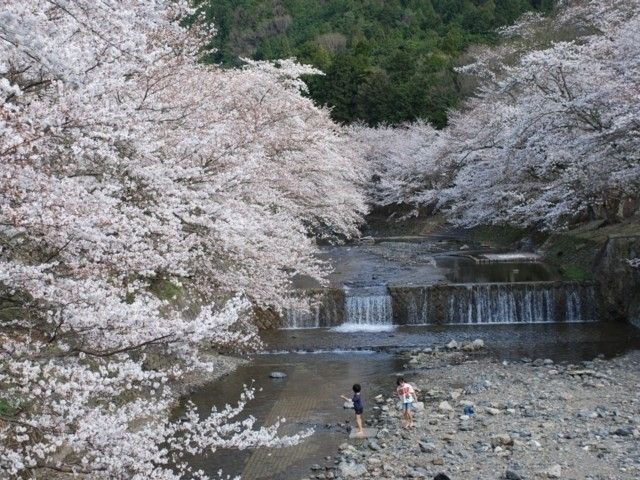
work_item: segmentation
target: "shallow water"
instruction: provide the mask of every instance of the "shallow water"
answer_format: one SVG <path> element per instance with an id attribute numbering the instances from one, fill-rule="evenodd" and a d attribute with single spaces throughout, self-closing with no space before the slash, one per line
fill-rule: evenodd
<path id="1" fill-rule="evenodd" d="M 335 455 L 340 444 L 346 441 L 348 435 L 345 429 L 336 424 L 353 420 L 353 411 L 345 409 L 340 395 L 351 395 L 352 384 L 358 381 L 362 386 L 366 409 L 371 406 L 373 397 L 380 393 L 389 394 L 393 388 L 393 373 L 402 367 L 399 362 L 392 354 L 368 352 L 339 353 L 306 355 L 296 354 L 272 355 L 257 355 L 252 362 L 219 381 L 205 387 L 189 398 L 203 411 L 207 411 L 214 405 L 221 406 L 239 396 L 243 384 L 252 384 L 258 389 L 263 389 L 249 405 L 248 412 L 257 418 L 259 425 L 273 424 L 279 417 L 288 419 L 280 432 L 290 434 L 312 427 L 316 430 L 313 436 L 295 447 L 281 448 L 264 448 L 242 451 L 222 450 L 208 456 L 193 458 L 190 464 L 213 476 L 221 468 L 225 475 L 241 475 L 243 479 L 272 479 L 277 480 L 298 479 L 308 475 L 310 466 L 315 463 L 326 463 L 323 457 Z M 269 379 L 269 373 L 274 370 L 282 371 L 288 375 L 286 379 Z"/>
<path id="2" fill-rule="evenodd" d="M 517 282 L 528 282 L 558 280 L 558 277 L 547 266 L 541 263 L 519 263 L 509 262 L 476 264 L 473 260 L 463 257 L 447 256 L 437 259 L 438 266 L 447 270 L 445 276 L 451 283 L 494 283 Z"/>
<path id="3" fill-rule="evenodd" d="M 282 351 L 302 353 L 271 353 L 256 355 L 252 361 L 229 376 L 204 387 L 190 398 L 205 412 L 215 405 L 220 407 L 238 397 L 243 385 L 255 381 L 254 386 L 262 390 L 246 411 L 257 417 L 259 425 L 270 424 L 280 417 L 288 418 L 282 433 L 292 433 L 311 426 L 316 429 L 314 435 L 298 446 L 279 449 L 258 449 L 241 452 L 221 450 L 212 455 L 192 458 L 192 465 L 214 475 L 220 468 L 228 475 L 241 475 L 246 480 L 269 479 L 280 480 L 299 479 L 309 474 L 309 467 L 315 463 L 327 464 L 323 457 L 336 454 L 338 445 L 348 440 L 346 431 L 337 425 L 352 419 L 352 411 L 342 409 L 340 394 L 348 395 L 352 384 L 357 382 L 363 385 L 366 412 L 370 412 L 373 397 L 379 393 L 390 394 L 393 390 L 394 373 L 402 371 L 402 363 L 393 353 L 396 349 L 442 345 L 452 339 L 459 340 L 481 338 L 485 340 L 488 354 L 499 359 L 518 359 L 524 356 L 574 362 L 593 358 L 600 354 L 610 357 L 640 347 L 640 330 L 625 324 L 597 322 L 580 324 L 547 324 L 517 325 L 398 327 L 392 332 L 373 332 L 343 333 L 322 329 L 266 332 L 264 349 L 273 352 Z M 288 377 L 282 380 L 270 379 L 268 375 L 272 370 L 284 371 Z"/>
<path id="4" fill-rule="evenodd" d="M 543 263 L 520 262 L 496 263 L 476 263 L 469 255 L 473 252 L 459 249 L 460 243 L 452 239 L 425 238 L 418 242 L 387 241 L 371 245 L 347 245 L 322 248 L 320 258 L 329 262 L 334 270 L 328 277 L 331 285 L 340 288 L 346 284 L 353 284 L 422 285 L 448 281 L 454 283 L 519 282 L 557 280 L 559 276 Z M 311 288 L 319 286 L 312 281 L 299 279 L 298 288 Z M 495 252 L 488 247 L 478 248 L 474 252 L 480 253 Z"/>
<path id="5" fill-rule="evenodd" d="M 389 351 L 446 344 L 452 339 L 463 341 L 479 338 L 484 340 L 488 350 L 497 358 L 511 360 L 526 357 L 537 358 L 541 357 L 567 361 L 577 361 L 593 358 L 600 354 L 611 357 L 632 349 L 640 349 L 640 330 L 628 324 L 613 322 L 591 322 L 585 323 L 458 325 L 398 326 L 391 332 L 355 332 L 351 333 L 337 332 L 330 329 L 308 329 L 269 331 L 264 334 L 265 352 L 299 352 L 355 350 Z"/>

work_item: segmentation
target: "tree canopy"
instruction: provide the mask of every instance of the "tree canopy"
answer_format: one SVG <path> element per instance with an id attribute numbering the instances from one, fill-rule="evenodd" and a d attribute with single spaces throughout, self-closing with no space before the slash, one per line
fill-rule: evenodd
<path id="1" fill-rule="evenodd" d="M 200 7 L 217 30 L 211 44 L 217 49 L 209 60 L 229 66 L 238 66 L 244 57 L 263 60 L 296 57 L 300 62 L 313 65 L 325 72 L 324 76 L 307 78 L 311 96 L 315 101 L 331 107 L 334 120 L 347 123 L 359 120 L 371 125 L 382 123 L 398 123 L 423 119 L 439 127 L 447 124 L 447 111 L 458 104 L 461 94 L 454 68 L 461 53 L 471 44 L 490 42 L 495 38 L 494 28 L 514 22 L 525 11 L 549 9 L 553 0 L 330 0 L 314 2 L 305 0 L 202 0 Z"/>
<path id="2" fill-rule="evenodd" d="M 179 423 L 170 421 L 169 410 L 177 395 L 173 382 L 188 374 L 215 371 L 217 365 L 202 353 L 207 348 L 244 349 L 257 345 L 257 333 L 250 320 L 253 307 L 285 308 L 295 274 L 322 279 L 327 266 L 317 259 L 315 237 L 353 236 L 365 210 L 358 152 L 326 112 L 300 93 L 306 87 L 299 77 L 314 70 L 290 61 L 250 63 L 241 69 L 226 70 L 199 62 L 203 39 L 212 33 L 196 23 L 185 29 L 180 21 L 192 12 L 185 3 L 172 0 L 59 0 L 47 2 L 7 1 L 0 16 L 0 407 L 0 470 L 3 478 L 50 478 L 52 472 L 63 472 L 95 479 L 156 479 L 207 478 L 190 472 L 183 455 L 223 448 L 290 444 L 301 437 L 277 437 L 277 425 L 255 428 L 255 418 L 239 416 L 252 391 L 246 391 L 236 406 L 201 414 L 191 405 Z M 193 305 L 180 305 L 154 293 L 154 285 L 161 281 L 187 286 Z"/>

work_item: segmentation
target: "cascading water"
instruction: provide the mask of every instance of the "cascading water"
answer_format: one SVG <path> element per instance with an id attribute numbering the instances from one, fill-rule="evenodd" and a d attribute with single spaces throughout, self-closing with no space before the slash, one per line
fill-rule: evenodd
<path id="1" fill-rule="evenodd" d="M 443 284 L 419 286 L 348 286 L 341 289 L 326 289 L 321 294 L 314 292 L 315 303 L 311 310 L 289 310 L 284 312 L 282 323 L 283 328 L 310 328 L 333 327 L 340 331 L 382 331 L 392 329 L 394 324 L 411 325 L 442 324 L 485 324 L 579 322 L 593 321 L 597 319 L 598 296 L 594 285 L 571 282 L 516 282 L 512 283 Z"/>
<path id="2" fill-rule="evenodd" d="M 417 286 L 395 286 L 390 288 L 393 299 L 394 321 L 399 324 L 414 325 L 447 324 L 547 323 L 580 322 L 593 321 L 597 319 L 598 296 L 594 285 L 571 282 L 552 282 L 541 282 L 486 283 L 448 284 Z"/>
<path id="3" fill-rule="evenodd" d="M 313 306 L 310 311 L 307 311 L 295 309 L 286 309 L 284 317 L 283 328 L 293 329 L 300 328 L 320 328 L 320 308 L 317 306 Z"/>
<path id="4" fill-rule="evenodd" d="M 467 285 L 465 290 L 452 294 L 449 299 L 446 323 L 488 324 L 495 323 L 542 323 L 555 321 L 555 311 L 554 292 L 549 288 L 533 286 L 522 288 L 514 288 L 510 285 L 489 284 L 481 285 Z"/>
<path id="5" fill-rule="evenodd" d="M 350 287 L 345 286 L 344 290 L 345 294 L 344 323 L 333 330 L 339 331 L 360 331 L 364 330 L 379 331 L 389 330 L 393 328 L 393 320 L 392 299 L 386 286 L 380 286 Z"/>
<path id="6" fill-rule="evenodd" d="M 591 321 L 595 320 L 597 315 L 596 308 L 597 303 L 595 289 L 593 286 L 581 286 L 579 285 L 567 292 L 565 302 L 566 322 L 576 322 Z"/>
<path id="7" fill-rule="evenodd" d="M 445 323 L 480 324 L 507 323 L 581 322 L 595 320 L 595 292 L 593 286 L 568 284 L 559 286 L 554 284 L 536 283 L 532 284 L 489 284 L 467 285 L 465 289 L 451 292 L 447 309 Z"/>

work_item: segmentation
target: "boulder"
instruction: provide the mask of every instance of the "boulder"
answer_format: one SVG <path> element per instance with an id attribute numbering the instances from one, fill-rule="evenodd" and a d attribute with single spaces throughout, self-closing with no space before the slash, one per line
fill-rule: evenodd
<path id="1" fill-rule="evenodd" d="M 438 410 L 443 413 L 447 413 L 452 412 L 454 411 L 453 407 L 446 401 L 442 401 L 438 406 Z"/>
<path id="2" fill-rule="evenodd" d="M 287 375 L 285 373 L 277 371 L 274 371 L 269 374 L 270 379 L 271 378 L 276 379 L 282 379 L 287 377 Z"/>

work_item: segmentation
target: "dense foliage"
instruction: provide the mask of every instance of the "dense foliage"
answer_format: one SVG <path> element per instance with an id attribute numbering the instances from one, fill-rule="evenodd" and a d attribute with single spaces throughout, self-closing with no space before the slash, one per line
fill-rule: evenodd
<path id="1" fill-rule="evenodd" d="M 299 77 L 314 70 L 291 62 L 253 63 L 234 71 L 201 64 L 201 43 L 212 33 L 195 25 L 188 29 L 178 24 L 191 10 L 176 0 L 53 0 L 46 2 L 7 0 L 0 16 L 0 365 L 0 478 L 52 478 L 56 472 L 75 473 L 94 479 L 152 479 L 206 478 L 190 471 L 182 456 L 223 447 L 290 444 L 300 437 L 278 438 L 277 425 L 254 429 L 255 419 L 238 417 L 251 391 L 247 391 L 237 406 L 206 413 L 190 408 L 181 422 L 170 422 L 169 411 L 176 394 L 172 382 L 186 374 L 211 371 L 217 366 L 202 354 L 202 347 L 247 348 L 256 344 L 256 332 L 249 318 L 254 305 L 280 308 L 286 303 L 292 278 L 299 273 L 322 279 L 325 268 L 315 257 L 315 238 L 354 235 L 365 208 L 360 190 L 359 153 L 325 111 L 300 94 L 305 87 Z M 201 306 L 184 311 L 151 293 L 153 284 L 162 279 L 186 283 Z"/>
<path id="2" fill-rule="evenodd" d="M 326 73 L 323 77 L 309 78 L 310 94 L 317 102 L 331 106 L 333 118 L 341 122 L 363 121 L 370 125 L 424 119 L 440 127 L 446 125 L 448 109 L 457 105 L 462 93 L 453 69 L 461 53 L 469 44 L 490 41 L 494 36 L 493 30 L 498 26 L 512 23 L 524 12 L 532 9 L 545 10 L 552 4 L 552 0 L 330 0 L 320 1 L 298 0 L 203 0 L 199 3 L 218 30 L 212 44 L 218 49 L 211 61 L 238 66 L 241 57 L 272 59 L 295 57 L 301 62 L 313 65 Z"/>
<path id="3" fill-rule="evenodd" d="M 406 204 L 417 210 L 444 210 L 457 225 L 508 224 L 548 229 L 562 228 L 581 221 L 599 219 L 615 222 L 637 210 L 640 199 L 640 2 L 636 0 L 578 1 L 567 1 L 557 16 L 545 18 L 528 13 L 519 23 L 502 31 L 505 41 L 499 48 L 474 50 L 475 62 L 460 69 L 465 73 L 478 75 L 484 82 L 480 93 L 451 116 L 450 126 L 438 132 L 428 125 L 412 124 L 399 129 L 383 128 L 354 128 L 354 134 L 368 149 L 371 160 L 376 167 L 378 181 L 373 188 L 374 200 L 380 205 Z"/>

